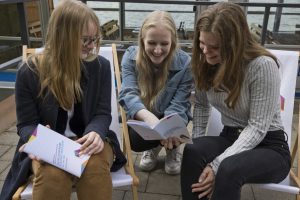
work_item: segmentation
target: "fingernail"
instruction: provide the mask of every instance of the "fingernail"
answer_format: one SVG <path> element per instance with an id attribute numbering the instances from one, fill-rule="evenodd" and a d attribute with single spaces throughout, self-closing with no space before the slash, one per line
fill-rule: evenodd
<path id="1" fill-rule="evenodd" d="M 78 149 L 74 151 L 75 155 L 75 156 L 79 157 L 80 155 L 80 149 Z"/>
<path id="2" fill-rule="evenodd" d="M 201 178 L 197 181 L 199 181 L 199 183 L 203 181 L 202 180 Z"/>

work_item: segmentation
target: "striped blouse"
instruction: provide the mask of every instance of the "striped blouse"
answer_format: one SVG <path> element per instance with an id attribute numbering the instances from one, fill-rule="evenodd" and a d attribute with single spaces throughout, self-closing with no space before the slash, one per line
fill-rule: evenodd
<path id="1" fill-rule="evenodd" d="M 211 105 L 217 109 L 221 114 L 222 125 L 234 127 L 245 127 L 237 140 L 221 154 L 212 161 L 211 165 L 215 173 L 216 173 L 221 162 L 226 158 L 232 155 L 255 148 L 263 139 L 268 131 L 283 129 L 283 127 L 280 115 L 280 76 L 278 67 L 276 63 L 272 58 L 264 56 L 260 56 L 249 63 L 246 69 L 245 76 L 240 95 L 234 109 L 231 109 L 227 107 L 224 101 L 227 96 L 227 92 L 216 92 L 212 89 L 206 91 L 196 91 L 195 106 L 193 116 L 193 139 L 205 135 Z"/>

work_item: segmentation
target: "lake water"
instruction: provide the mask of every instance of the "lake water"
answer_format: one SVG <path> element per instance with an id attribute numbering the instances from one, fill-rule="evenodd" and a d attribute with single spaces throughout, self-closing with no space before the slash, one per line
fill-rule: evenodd
<path id="1" fill-rule="evenodd" d="M 194 6 L 186 5 L 156 4 L 158 5 L 152 4 L 130 3 L 125 3 L 125 9 L 148 10 L 155 10 L 178 11 L 192 11 Z M 300 23 L 300 8 L 285 8 L 281 11 L 284 13 L 286 12 L 299 13 L 299 16 L 291 15 L 282 15 L 280 27 L 279 31 L 295 31 L 295 25 Z M 148 13 L 142 12 L 141 13 L 135 12 L 126 12 L 125 17 L 126 27 L 140 27 L 143 20 Z M 185 28 L 193 28 L 194 24 L 194 13 L 171 13 L 178 28 L 181 21 L 185 22 Z M 103 11 L 96 11 L 97 14 L 102 24 L 112 19 L 119 19 L 119 12 Z M 119 3 L 102 2 L 88 1 L 88 6 L 95 8 L 118 8 Z M 247 17 L 249 25 L 253 23 L 262 25 L 263 19 L 263 15 L 248 15 Z M 269 20 L 268 27 L 269 31 L 273 29 L 274 15 L 270 15 Z M 276 3 L 278 0 L 249 0 L 249 2 L 259 2 Z M 251 11 L 262 11 L 265 9 L 262 7 L 249 7 L 248 10 Z M 285 0 L 284 3 L 300 3 L 300 0 Z M 272 7 L 271 11 L 275 11 L 277 9 Z"/>

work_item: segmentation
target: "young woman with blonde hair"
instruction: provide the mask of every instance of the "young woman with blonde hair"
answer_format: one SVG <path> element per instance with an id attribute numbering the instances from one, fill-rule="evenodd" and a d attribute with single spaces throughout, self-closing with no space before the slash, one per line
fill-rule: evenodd
<path id="1" fill-rule="evenodd" d="M 112 198 L 112 183 L 110 173 L 110 168 L 113 162 L 113 154 L 112 147 L 105 141 L 109 134 L 114 134 L 108 129 L 111 122 L 111 74 L 109 62 L 104 58 L 97 55 L 100 45 L 100 23 L 95 13 L 82 2 L 74 0 L 63 0 L 54 10 L 50 18 L 49 22 L 44 50 L 39 54 L 31 56 L 18 70 L 16 84 L 16 93 L 17 129 L 20 139 L 17 147 L 19 151 L 15 154 L 12 165 L 5 182 L 1 194 L 1 200 L 6 200 L 10 199 L 18 187 L 26 182 L 29 176 L 33 173 L 33 199 L 53 200 L 58 199 L 70 199 L 72 187 L 76 188 L 78 199 L 82 200 L 99 199 L 107 200 Z M 81 177 L 79 178 L 40 160 L 36 157 L 22 152 L 23 147 L 38 124 L 42 124 L 65 136 L 70 138 L 81 144 L 81 154 L 87 154 L 91 156 Z"/>
<path id="2" fill-rule="evenodd" d="M 190 68 L 190 58 L 184 51 L 177 49 L 177 33 L 175 24 L 170 14 L 163 11 L 154 11 L 147 16 L 141 27 L 138 40 L 139 46 L 133 46 L 128 48 L 125 53 L 122 60 L 122 87 L 119 97 L 119 101 L 127 113 L 129 118 L 144 121 L 151 125 L 155 124 L 163 117 L 173 113 L 178 113 L 187 124 L 191 118 L 189 97 L 191 92 L 192 78 Z M 130 129 L 130 140 L 133 151 L 145 151 L 140 162 L 140 168 L 146 171 L 154 170 L 157 162 L 157 156 L 163 145 L 167 151 L 165 169 L 168 174 L 178 174 L 180 171 L 181 161 L 181 157 L 178 151 L 180 142 L 173 138 L 160 141 L 144 141 L 137 133 Z"/>
<path id="3" fill-rule="evenodd" d="M 187 144 L 184 149 L 181 175 L 182 200 L 204 199 L 221 200 L 239 200 L 242 186 L 247 183 L 278 183 L 286 177 L 290 169 L 290 153 L 280 115 L 280 76 L 276 58 L 254 40 L 250 33 L 244 12 L 237 4 L 221 2 L 211 6 L 201 14 L 197 22 L 194 40 L 192 63 L 192 70 L 195 78 L 196 94 L 193 121 L 193 145 Z M 204 136 L 210 112 L 211 105 L 221 113 L 224 128 L 219 136 Z"/>

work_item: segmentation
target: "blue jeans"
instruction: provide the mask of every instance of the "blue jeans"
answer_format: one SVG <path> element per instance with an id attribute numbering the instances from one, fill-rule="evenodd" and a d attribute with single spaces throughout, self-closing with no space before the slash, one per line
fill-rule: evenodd
<path id="1" fill-rule="evenodd" d="M 217 173 L 215 177 L 215 181 L 213 193 L 211 200 L 239 200 L 241 195 L 241 189 L 244 184 L 249 183 L 277 183 L 283 180 L 289 172 L 291 165 L 291 159 L 289 150 L 284 131 L 269 131 L 264 139 L 256 148 L 233 155 L 223 160 L 220 165 Z M 206 136 L 194 139 L 192 144 L 187 144 L 184 150 L 181 171 L 181 184 L 182 200 L 193 200 L 198 199 L 199 193 L 192 193 L 191 185 L 197 182 L 202 171 L 210 161 L 211 162 L 235 141 L 239 136 L 235 128 L 225 127 L 219 136 Z M 203 196 L 202 200 L 206 200 L 208 198 Z"/>

